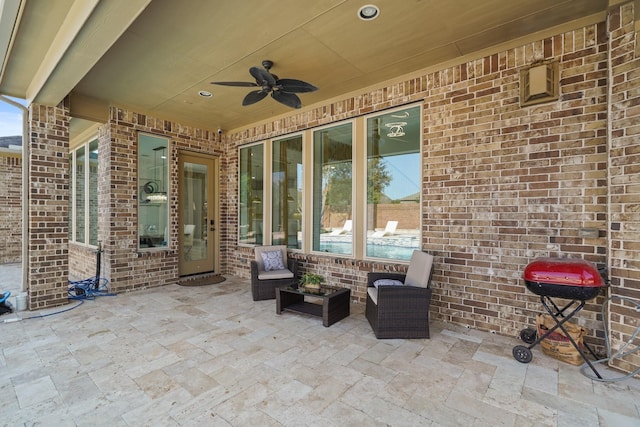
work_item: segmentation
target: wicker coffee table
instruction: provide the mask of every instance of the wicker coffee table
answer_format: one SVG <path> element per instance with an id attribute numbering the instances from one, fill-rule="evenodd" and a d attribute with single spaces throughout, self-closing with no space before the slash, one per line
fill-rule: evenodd
<path id="1" fill-rule="evenodd" d="M 302 291 L 296 287 L 290 286 L 276 288 L 276 313 L 280 314 L 285 310 L 299 313 L 303 313 L 322 318 L 324 327 L 327 327 L 350 315 L 350 289 L 323 285 L 318 291 L 310 292 Z"/>

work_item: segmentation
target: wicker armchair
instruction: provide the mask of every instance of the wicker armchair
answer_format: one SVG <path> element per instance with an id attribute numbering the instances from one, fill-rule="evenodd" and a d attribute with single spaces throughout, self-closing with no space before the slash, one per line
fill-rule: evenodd
<path id="1" fill-rule="evenodd" d="M 275 299 L 275 289 L 278 287 L 293 284 L 297 282 L 298 274 L 297 263 L 295 259 L 287 258 L 287 248 L 283 245 L 275 246 L 260 246 L 255 248 L 255 260 L 251 261 L 251 284 L 252 296 L 254 301 L 270 299 Z M 283 264 L 287 268 L 283 269 L 266 270 L 262 253 L 274 252 L 280 250 Z"/>
<path id="2" fill-rule="evenodd" d="M 433 269 L 433 256 L 417 250 L 412 255 L 407 274 L 383 272 L 372 272 L 368 274 L 366 311 L 366 316 L 376 337 L 380 339 L 391 338 L 429 338 L 429 307 L 432 294 L 432 290 L 429 286 Z M 381 279 L 387 279 L 391 281 L 396 281 L 396 284 L 380 284 L 388 281 L 375 283 Z"/>

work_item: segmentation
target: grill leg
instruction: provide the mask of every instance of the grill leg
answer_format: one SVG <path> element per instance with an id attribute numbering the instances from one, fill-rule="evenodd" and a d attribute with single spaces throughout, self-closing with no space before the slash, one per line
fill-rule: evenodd
<path id="1" fill-rule="evenodd" d="M 565 335 L 579 353 L 583 359 L 589 366 L 598 378 L 603 379 L 593 365 L 568 332 L 564 326 L 565 323 L 579 312 L 585 305 L 586 301 L 582 300 L 574 310 L 568 316 L 563 316 L 564 311 L 578 301 L 574 300 L 572 301 L 559 311 L 555 303 L 548 296 L 541 296 L 541 301 L 543 305 L 552 317 L 556 324 L 527 348 L 531 349 L 557 329 L 561 329 Z M 586 347 L 595 358 L 597 358 L 589 346 L 585 344 Z M 554 306 L 555 312 L 551 309 L 550 305 Z M 558 316 L 562 316 L 562 320 L 558 321 Z"/>

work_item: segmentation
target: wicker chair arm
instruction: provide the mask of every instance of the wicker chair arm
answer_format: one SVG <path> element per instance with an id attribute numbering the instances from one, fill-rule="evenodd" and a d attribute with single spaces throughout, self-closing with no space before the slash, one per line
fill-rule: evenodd
<path id="1" fill-rule="evenodd" d="M 411 286 L 378 286 L 378 298 L 377 296 L 379 314 L 383 315 L 386 313 L 395 313 L 395 315 L 401 315 L 401 313 L 425 311 L 428 310 L 432 294 L 433 289 Z"/>
<path id="2" fill-rule="evenodd" d="M 250 260 L 251 272 L 251 277 L 257 279 L 258 277 L 259 272 L 258 265 L 257 261 L 253 260 L 251 262 Z"/>
<path id="3" fill-rule="evenodd" d="M 367 276 L 367 287 L 373 287 L 375 281 L 381 279 L 386 279 L 399 280 L 404 282 L 406 274 L 402 273 L 382 272 L 370 272 Z"/>
<path id="4" fill-rule="evenodd" d="M 296 281 L 298 280 L 298 265 L 297 260 L 292 258 L 288 258 L 287 260 L 287 264 L 288 268 L 293 274 Z"/>

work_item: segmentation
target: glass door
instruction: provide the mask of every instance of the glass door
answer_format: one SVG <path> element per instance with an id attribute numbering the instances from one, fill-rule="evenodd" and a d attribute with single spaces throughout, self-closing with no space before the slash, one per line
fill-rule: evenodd
<path id="1" fill-rule="evenodd" d="M 219 271 L 218 250 L 219 235 L 218 228 L 218 207 L 216 202 L 219 196 L 217 183 L 218 169 L 218 157 L 184 152 L 179 154 L 179 207 L 180 211 L 179 220 L 179 268 L 181 276 Z"/>

